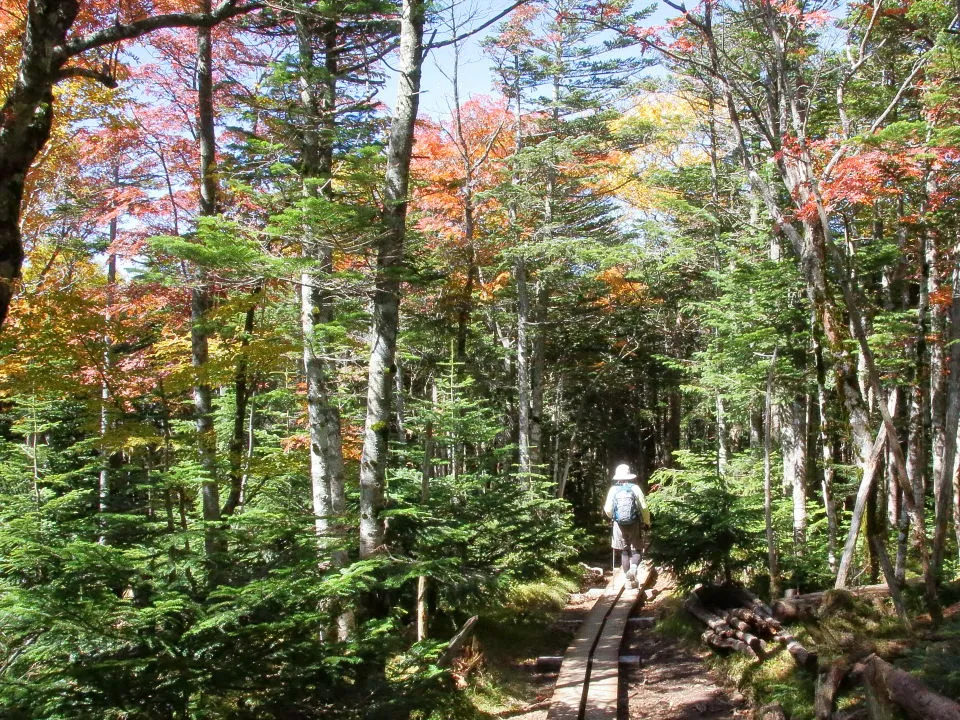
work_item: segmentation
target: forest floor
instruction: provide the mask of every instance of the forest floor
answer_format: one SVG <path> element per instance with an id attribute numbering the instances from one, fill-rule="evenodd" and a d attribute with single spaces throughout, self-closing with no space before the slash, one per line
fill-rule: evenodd
<path id="1" fill-rule="evenodd" d="M 635 656 L 640 660 L 637 665 L 621 672 L 620 719 L 641 720 L 734 720 L 750 717 L 748 702 L 739 692 L 722 686 L 711 674 L 704 662 L 707 651 L 690 650 L 680 639 L 658 632 L 654 621 L 666 611 L 672 588 L 670 579 L 661 577 L 655 586 L 659 593 L 653 601 L 639 604 L 632 615 L 647 619 L 629 623 L 621 654 Z M 528 688 L 514 687 L 514 695 L 523 696 L 528 704 L 520 707 L 510 703 L 487 716 L 526 720 L 545 720 L 557 674 L 536 672 L 536 656 L 529 654 L 513 664 L 527 680 Z M 566 606 L 557 618 L 546 630 L 542 643 L 534 643 L 536 654 L 562 655 L 576 630 L 577 625 L 587 614 L 610 577 L 609 572 L 582 591 L 571 594 Z"/>

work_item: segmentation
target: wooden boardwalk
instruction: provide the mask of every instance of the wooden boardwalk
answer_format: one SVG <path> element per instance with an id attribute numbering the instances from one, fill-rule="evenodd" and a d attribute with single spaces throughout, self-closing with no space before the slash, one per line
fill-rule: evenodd
<path id="1" fill-rule="evenodd" d="M 643 588 L 623 587 L 623 575 L 617 572 L 580 626 L 576 636 L 564 655 L 547 720 L 615 720 L 618 716 L 619 663 L 620 647 L 628 619 L 639 598 Z"/>

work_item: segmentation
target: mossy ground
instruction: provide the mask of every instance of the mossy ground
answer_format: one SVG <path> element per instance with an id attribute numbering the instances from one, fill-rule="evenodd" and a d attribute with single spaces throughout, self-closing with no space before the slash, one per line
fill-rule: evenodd
<path id="1" fill-rule="evenodd" d="M 471 643 L 454 669 L 454 677 L 461 690 L 430 715 L 428 720 L 437 720 L 456 717 L 460 720 L 482 720 L 520 711 L 537 703 L 550 692 L 552 679 L 535 675 L 533 669 L 537 656 L 562 653 L 572 637 L 571 629 L 557 627 L 555 622 L 564 610 L 570 593 L 579 589 L 575 581 L 557 576 L 546 582 L 520 584 L 511 588 L 502 606 L 482 616 Z"/>

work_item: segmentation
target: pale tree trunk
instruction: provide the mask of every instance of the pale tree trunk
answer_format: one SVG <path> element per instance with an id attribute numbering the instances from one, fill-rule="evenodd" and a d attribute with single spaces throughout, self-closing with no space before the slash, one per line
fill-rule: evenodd
<path id="1" fill-rule="evenodd" d="M 532 470 L 539 471 L 543 462 L 544 454 L 542 449 L 543 439 L 543 431 L 544 401 L 546 385 L 546 374 L 545 369 L 546 351 L 547 315 L 550 294 L 548 283 L 540 276 L 535 283 L 535 325 L 533 335 L 530 380 L 530 464 Z"/>
<path id="2" fill-rule="evenodd" d="M 708 114 L 709 152 L 711 175 L 711 199 L 715 213 L 719 213 L 721 206 L 719 179 L 720 173 L 717 149 L 719 145 L 716 127 L 716 96 L 711 92 L 707 98 L 708 106 Z M 717 466 L 718 474 L 722 475 L 726 472 L 730 458 L 730 450 L 726 414 L 723 397 L 718 390 L 715 401 L 717 432 Z M 718 226 L 715 222 L 713 232 L 713 239 L 715 246 L 720 247 L 720 235 Z M 719 260 L 715 265 L 715 270 L 720 271 Z"/>
<path id="3" fill-rule="evenodd" d="M 950 473 L 949 478 L 953 493 L 953 519 L 958 545 L 960 549 L 960 242 L 954 249 L 954 269 L 952 279 L 952 301 L 950 311 L 949 347 L 946 394 L 946 420 L 945 431 L 947 446 L 945 457 L 952 461 L 947 466 Z"/>
<path id="4" fill-rule="evenodd" d="M 428 420 L 424 434 L 424 456 L 422 465 L 421 494 L 421 504 L 425 509 L 430 497 L 430 483 L 432 478 L 433 458 L 433 422 Z M 429 578 L 422 574 L 418 579 L 416 598 L 416 624 L 417 640 L 421 641 L 427 638 L 428 634 L 429 615 L 428 600 L 428 590 Z"/>
<path id="5" fill-rule="evenodd" d="M 835 588 L 842 588 L 846 587 L 852 565 L 860 528 L 868 500 L 874 486 L 881 457 L 885 444 L 889 443 L 886 425 L 882 425 L 874 442 L 866 462 L 863 466 L 863 472 L 855 503 L 850 526 L 835 581 Z M 896 413 L 896 394 L 891 396 L 892 412 Z"/>
<path id="6" fill-rule="evenodd" d="M 792 497 L 793 519 L 793 539 L 795 552 L 800 553 L 806 540 L 807 519 L 806 502 L 806 416 L 805 403 L 801 405 L 801 397 L 792 399 L 777 406 L 780 417 L 779 427 L 784 479 L 783 486 Z"/>
<path id="7" fill-rule="evenodd" d="M 103 338 L 103 373 L 101 383 L 100 427 L 101 443 L 101 465 L 98 484 L 98 511 L 100 515 L 100 535 L 98 539 L 99 544 L 108 544 L 108 531 L 106 517 L 110 507 L 114 453 L 108 451 L 105 440 L 106 436 L 113 424 L 112 414 L 110 410 L 111 395 L 108 379 L 111 373 L 113 362 L 111 328 L 113 317 L 113 303 L 116 280 L 117 256 L 111 250 L 117 235 L 117 220 L 114 216 L 109 223 L 109 240 L 111 249 L 108 255 L 104 314 L 105 330 Z"/>
<path id="8" fill-rule="evenodd" d="M 939 574 L 943 563 L 952 501 L 951 472 L 956 444 L 948 437 L 947 428 L 951 421 L 947 416 L 947 381 L 946 372 L 948 351 L 945 350 L 947 323 L 947 309 L 940 303 L 933 303 L 930 308 L 930 333 L 933 339 L 929 346 L 930 448 L 932 459 L 932 480 L 935 505 L 935 519 L 932 546 L 932 562 Z M 941 288 L 941 276 L 939 268 L 939 255 L 936 243 L 930 232 L 925 230 L 923 236 L 925 254 L 923 266 L 926 276 L 926 289 L 928 297 L 938 294 Z M 927 196 L 936 191 L 937 186 L 929 173 L 927 183 Z"/>
<path id="9" fill-rule="evenodd" d="M 516 353 L 518 402 L 518 429 L 519 471 L 524 481 L 528 482 L 532 471 L 531 430 L 531 389 L 529 343 L 530 305 L 526 260 L 519 256 L 514 265 L 514 271 L 517 293 L 517 349 Z"/>
<path id="10" fill-rule="evenodd" d="M 773 524 L 772 510 L 773 500 L 772 463 L 771 459 L 772 451 L 773 391 L 777 350 L 775 349 L 769 366 L 765 396 L 764 413 L 764 509 L 766 539 L 768 548 L 768 568 L 770 576 L 770 592 L 772 597 L 780 597 L 781 591 L 777 541 Z"/>
<path id="11" fill-rule="evenodd" d="M 532 469 L 530 427 L 531 394 L 529 344 L 530 305 L 526 258 L 520 249 L 514 263 L 514 277 L 516 288 L 517 345 L 516 350 L 517 408 L 518 451 L 519 471 L 524 481 L 528 481 Z M 511 179 L 513 185 L 519 185 L 520 181 L 519 169 L 516 165 L 518 155 L 523 147 L 523 137 L 519 63 L 521 58 L 515 56 L 515 69 L 517 81 L 515 92 L 516 97 L 514 167 Z M 516 203 L 511 199 L 509 209 L 511 227 L 519 228 Z"/>
<path id="12" fill-rule="evenodd" d="M 221 519 L 218 482 L 216 467 L 216 440 L 213 420 L 212 389 L 206 376 L 209 347 L 208 314 L 213 302 L 202 270 L 198 272 L 191 293 L 191 347 L 192 365 L 196 375 L 193 389 L 199 461 L 203 474 L 201 489 L 203 520 L 208 524 L 205 533 L 205 548 L 208 559 L 220 552 L 219 531 L 212 525 Z M 198 32 L 197 79 L 198 118 L 197 129 L 200 152 L 200 214 L 204 217 L 213 217 L 217 212 L 216 149 L 214 118 L 212 65 L 212 42 L 210 28 L 199 28 Z M 210 5 L 209 0 L 203 0 L 203 11 L 209 13 Z"/>
<path id="13" fill-rule="evenodd" d="M 399 273 L 403 267 L 409 175 L 414 129 L 418 109 L 423 53 L 422 43 L 426 5 L 424 0 L 403 0 L 400 22 L 399 81 L 397 105 L 391 125 L 387 154 L 384 194 L 383 220 L 384 228 L 378 242 L 373 317 L 371 333 L 365 430 L 360 472 L 360 557 L 367 558 L 380 550 L 384 541 L 384 524 L 380 514 L 384 506 L 387 457 L 395 353 L 399 321 L 400 281 Z"/>
<path id="14" fill-rule="evenodd" d="M 716 407 L 717 431 L 717 466 L 718 474 L 723 475 L 726 471 L 730 458 L 730 451 L 725 409 L 721 394 L 717 392 L 715 401 Z"/>
<path id="15" fill-rule="evenodd" d="M 833 489 L 834 468 L 833 445 L 829 430 L 829 401 L 826 385 L 826 371 L 823 360 L 823 354 L 819 340 L 814 333 L 813 340 L 817 379 L 817 406 L 819 419 L 818 436 L 822 465 L 822 479 L 821 483 L 823 500 L 828 529 L 827 558 L 828 566 L 833 574 L 837 569 L 837 545 L 839 531 L 836 504 Z M 811 326 L 816 326 L 812 321 Z"/>
<path id="16" fill-rule="evenodd" d="M 332 380 L 336 373 L 336 366 L 330 358 L 332 351 L 324 342 L 320 328 L 333 321 L 333 300 L 325 285 L 333 268 L 332 242 L 317 238 L 308 217 L 303 228 L 303 253 L 313 266 L 301 274 L 300 290 L 304 372 L 307 388 L 308 429 L 310 445 L 310 470 L 315 529 L 321 554 L 326 552 L 331 518 L 345 511 L 341 424 L 339 411 L 332 398 Z M 300 97 L 306 115 L 301 148 L 301 170 L 304 199 L 332 198 L 333 148 L 334 143 L 338 62 L 338 33 L 335 21 L 326 21 L 321 31 L 325 49 L 323 73 L 318 72 L 313 47 L 314 38 L 308 15 L 298 15 L 295 21 L 297 29 Z M 322 85 L 318 94 L 313 77 L 322 73 Z"/>

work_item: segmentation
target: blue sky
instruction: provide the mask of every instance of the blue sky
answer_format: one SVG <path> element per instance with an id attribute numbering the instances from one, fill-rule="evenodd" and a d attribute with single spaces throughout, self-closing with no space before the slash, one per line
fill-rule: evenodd
<path id="1" fill-rule="evenodd" d="M 424 68 L 420 109 L 420 116 L 441 119 L 450 115 L 453 93 L 450 78 L 455 56 L 452 45 L 431 51 Z M 495 33 L 498 23 L 470 37 L 462 43 L 459 72 L 460 98 L 463 103 L 473 96 L 494 93 L 489 59 L 481 49 L 481 41 Z M 461 31 L 478 27 L 501 12 L 512 3 L 508 0 L 452 0 L 456 21 L 461 27 Z M 388 81 L 381 96 L 385 103 L 392 108 L 396 95 L 396 79 L 394 73 L 388 73 Z M 660 24 L 676 13 L 664 4 L 658 3 L 648 22 L 652 24 Z M 450 26 L 436 28 L 435 41 L 441 41 L 451 37 Z M 646 3 L 636 2 L 635 6 L 640 7 Z M 428 30 L 428 40 L 432 30 Z"/>

